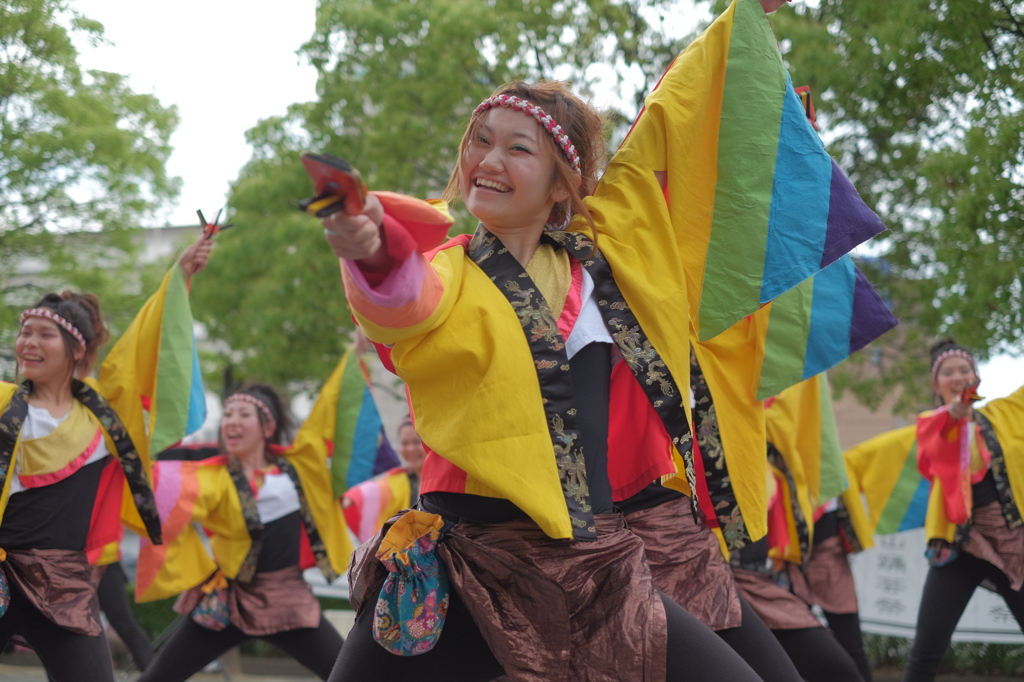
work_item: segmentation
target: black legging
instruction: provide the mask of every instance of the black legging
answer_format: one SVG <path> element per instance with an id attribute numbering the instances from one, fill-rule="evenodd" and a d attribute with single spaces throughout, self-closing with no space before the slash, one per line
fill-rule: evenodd
<path id="1" fill-rule="evenodd" d="M 462 601 L 453 589 L 444 628 L 436 646 L 427 653 L 410 657 L 391 654 L 374 640 L 371 631 L 373 612 L 372 605 L 363 607 L 330 676 L 330 682 L 363 681 L 370 679 L 391 680 L 415 679 L 419 682 L 488 682 L 504 674 L 503 669 L 491 652 Z M 686 680 L 721 680 L 731 682 L 760 682 L 757 674 L 707 627 L 659 591 L 667 615 L 668 637 L 667 681 Z"/>
<path id="2" fill-rule="evenodd" d="M 963 612 L 977 587 L 986 579 L 992 582 L 1015 618 L 1020 627 L 1024 622 L 1024 591 L 1015 591 L 1011 589 L 1007 576 L 992 564 L 963 551 L 953 562 L 942 567 L 931 567 L 927 576 L 921 600 L 917 623 L 916 635 L 902 682 L 934 681 L 941 660 L 949 646 L 952 634 Z"/>
<path id="3" fill-rule="evenodd" d="M 216 631 L 205 628 L 186 617 L 181 622 L 168 641 L 160 650 L 152 663 L 137 682 L 183 682 L 221 655 L 244 641 L 257 638 L 246 634 L 230 623 L 224 630 Z M 317 628 L 300 628 L 258 637 L 282 649 L 321 679 L 326 679 L 343 644 L 343 639 L 322 615 Z"/>
<path id="4" fill-rule="evenodd" d="M 135 619 L 126 594 L 126 577 L 119 563 L 113 563 L 105 568 L 97 588 L 97 592 L 101 609 L 106 616 L 112 627 L 127 647 L 138 671 L 144 671 L 154 658 L 153 648 L 147 636 Z"/>
<path id="5" fill-rule="evenodd" d="M 11 585 L 11 602 L 7 611 L 0 619 L 0 651 L 4 651 L 12 635 L 19 634 L 31 645 L 53 682 L 112 682 L 113 671 L 107 642 L 102 634 L 93 636 L 74 633 L 50 621 L 29 602 L 15 585 Z"/>
<path id="6" fill-rule="evenodd" d="M 860 627 L 859 612 L 838 614 L 827 611 L 823 611 L 825 617 L 828 622 L 829 627 L 836 639 L 852 658 L 865 682 L 872 682 L 873 678 L 872 669 L 863 645 L 863 635 Z"/>
<path id="7" fill-rule="evenodd" d="M 861 682 L 861 676 L 854 661 L 829 631 L 822 627 L 812 627 L 797 629 L 773 629 L 772 632 L 790 658 L 803 679 L 807 682 Z"/>
<path id="8" fill-rule="evenodd" d="M 765 682 L 801 682 L 801 676 L 788 655 L 773 634 L 753 610 L 743 596 L 739 595 L 742 612 L 741 626 L 717 631 L 718 636 L 743 658 Z"/>

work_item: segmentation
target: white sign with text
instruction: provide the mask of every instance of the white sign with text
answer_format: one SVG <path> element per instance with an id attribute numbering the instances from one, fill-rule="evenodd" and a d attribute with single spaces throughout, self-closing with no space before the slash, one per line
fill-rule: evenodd
<path id="1" fill-rule="evenodd" d="M 924 556 L 926 543 L 924 529 L 919 528 L 891 535 L 876 537 L 876 547 L 850 557 L 856 584 L 861 625 L 864 632 L 913 638 L 920 600 L 929 565 Z M 981 588 L 976 590 L 957 626 L 952 640 L 1000 643 L 1024 643 L 1024 635 L 1002 598 L 997 593 Z"/>

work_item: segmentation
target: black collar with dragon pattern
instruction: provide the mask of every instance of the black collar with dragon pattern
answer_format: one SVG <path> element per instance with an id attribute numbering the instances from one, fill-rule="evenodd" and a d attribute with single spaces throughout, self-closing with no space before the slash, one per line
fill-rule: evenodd
<path id="1" fill-rule="evenodd" d="M 509 302 L 521 322 L 533 356 L 562 487 L 576 539 L 590 540 L 596 537 L 580 434 L 577 426 L 569 361 L 557 322 L 547 302 L 524 268 L 494 235 L 480 224 L 467 248 L 467 254 L 495 284 Z M 682 391 L 633 314 L 614 280 L 610 266 L 586 235 L 577 232 L 544 232 L 542 239 L 556 247 L 563 248 L 580 262 L 594 281 L 594 294 L 605 325 L 684 459 L 687 479 L 692 489 L 696 490 L 692 453 L 692 440 L 685 410 L 687 393 Z M 694 495 L 694 514 L 700 514 Z"/>

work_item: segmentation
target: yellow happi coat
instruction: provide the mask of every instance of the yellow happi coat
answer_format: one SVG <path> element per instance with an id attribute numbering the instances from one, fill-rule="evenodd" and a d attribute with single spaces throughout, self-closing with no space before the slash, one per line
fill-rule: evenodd
<path id="1" fill-rule="evenodd" d="M 236 577 L 253 544 L 245 524 L 240 498 L 226 466 L 227 455 L 200 461 L 161 461 L 155 465 L 156 495 L 163 522 L 164 544 L 158 546 L 142 542 L 136 579 L 136 600 L 142 602 L 156 600 L 176 595 L 201 583 L 218 570 L 229 580 Z M 345 572 L 353 548 L 338 501 L 334 497 L 327 465 L 327 445 L 322 433 L 317 430 L 319 420 L 307 420 L 297 435 L 294 444 L 282 454 L 296 470 L 331 566 L 336 573 Z M 208 534 L 213 557 L 206 549 L 194 523 L 199 524 Z"/>
<path id="2" fill-rule="evenodd" d="M 159 288 L 146 302 L 129 327 L 110 351 L 100 367 L 100 378 L 84 377 L 83 382 L 103 396 L 120 418 L 138 454 L 146 477 L 151 482 L 151 440 L 161 416 L 158 383 L 160 376 L 159 359 L 162 341 L 190 344 L 192 340 L 192 320 L 188 302 L 188 277 L 176 263 L 166 274 Z M 112 531 L 111 520 L 103 516 L 91 529 L 86 548 L 90 561 L 95 564 L 105 564 L 118 560 L 120 532 Z M 120 496 L 120 521 L 125 527 L 146 538 L 147 532 L 127 483 L 121 478 L 122 486 L 112 493 Z M 117 458 L 117 448 L 105 426 L 86 408 L 85 415 L 93 431 L 101 427 L 107 449 Z M 15 384 L 0 382 L 0 414 L 4 411 L 17 388 Z M 50 462 L 49 467 L 57 471 L 79 455 L 79 451 L 59 449 L 56 455 L 64 460 Z M 12 475 L 7 475 L 0 493 L 0 523 L 8 502 Z M 164 376 L 163 380 L 171 384 L 184 383 L 187 391 L 189 367 L 182 370 L 183 376 Z M 20 453 L 21 437 L 19 433 L 8 472 L 14 472 Z M 60 426 L 57 431 L 42 440 L 62 438 Z M 165 307 L 173 307 L 177 315 L 165 315 Z"/>

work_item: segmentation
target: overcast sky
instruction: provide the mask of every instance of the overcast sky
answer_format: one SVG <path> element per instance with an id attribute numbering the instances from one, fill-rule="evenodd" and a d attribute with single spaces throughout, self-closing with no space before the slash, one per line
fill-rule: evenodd
<path id="1" fill-rule="evenodd" d="M 201 208 L 209 219 L 225 203 L 230 183 L 251 154 L 243 135 L 262 118 L 284 114 L 289 104 L 315 99 L 316 71 L 307 63 L 301 62 L 295 51 L 314 34 L 315 0 L 272 2 L 265 0 L 179 0 L 170 4 L 123 0 L 72 0 L 71 5 L 84 15 L 103 23 L 108 44 L 94 48 L 80 46 L 83 67 L 128 74 L 134 91 L 154 95 L 165 105 L 177 105 L 181 123 L 171 139 L 174 150 L 167 167 L 169 175 L 181 177 L 184 183 L 176 204 L 160 212 L 154 224 L 196 224 L 196 210 Z"/>
<path id="2" fill-rule="evenodd" d="M 94 48 L 82 44 L 81 62 L 84 67 L 127 74 L 134 91 L 156 95 L 164 105 L 177 105 L 181 121 L 171 140 L 174 150 L 168 164 L 168 173 L 184 180 L 179 200 L 159 213 L 153 225 L 183 225 L 196 223 L 196 208 L 210 218 L 225 204 L 229 186 L 251 154 L 244 138 L 244 132 L 266 117 L 284 114 L 289 104 L 315 99 L 316 71 L 295 54 L 299 47 L 314 34 L 316 0 L 291 0 L 287 3 L 264 0 L 180 0 L 172 4 L 119 0 L 72 0 L 72 6 L 84 15 L 103 23 L 108 44 Z M 981 368 L 983 395 L 989 398 L 1005 396 L 1024 383 L 1024 359 L 998 358 Z"/>

